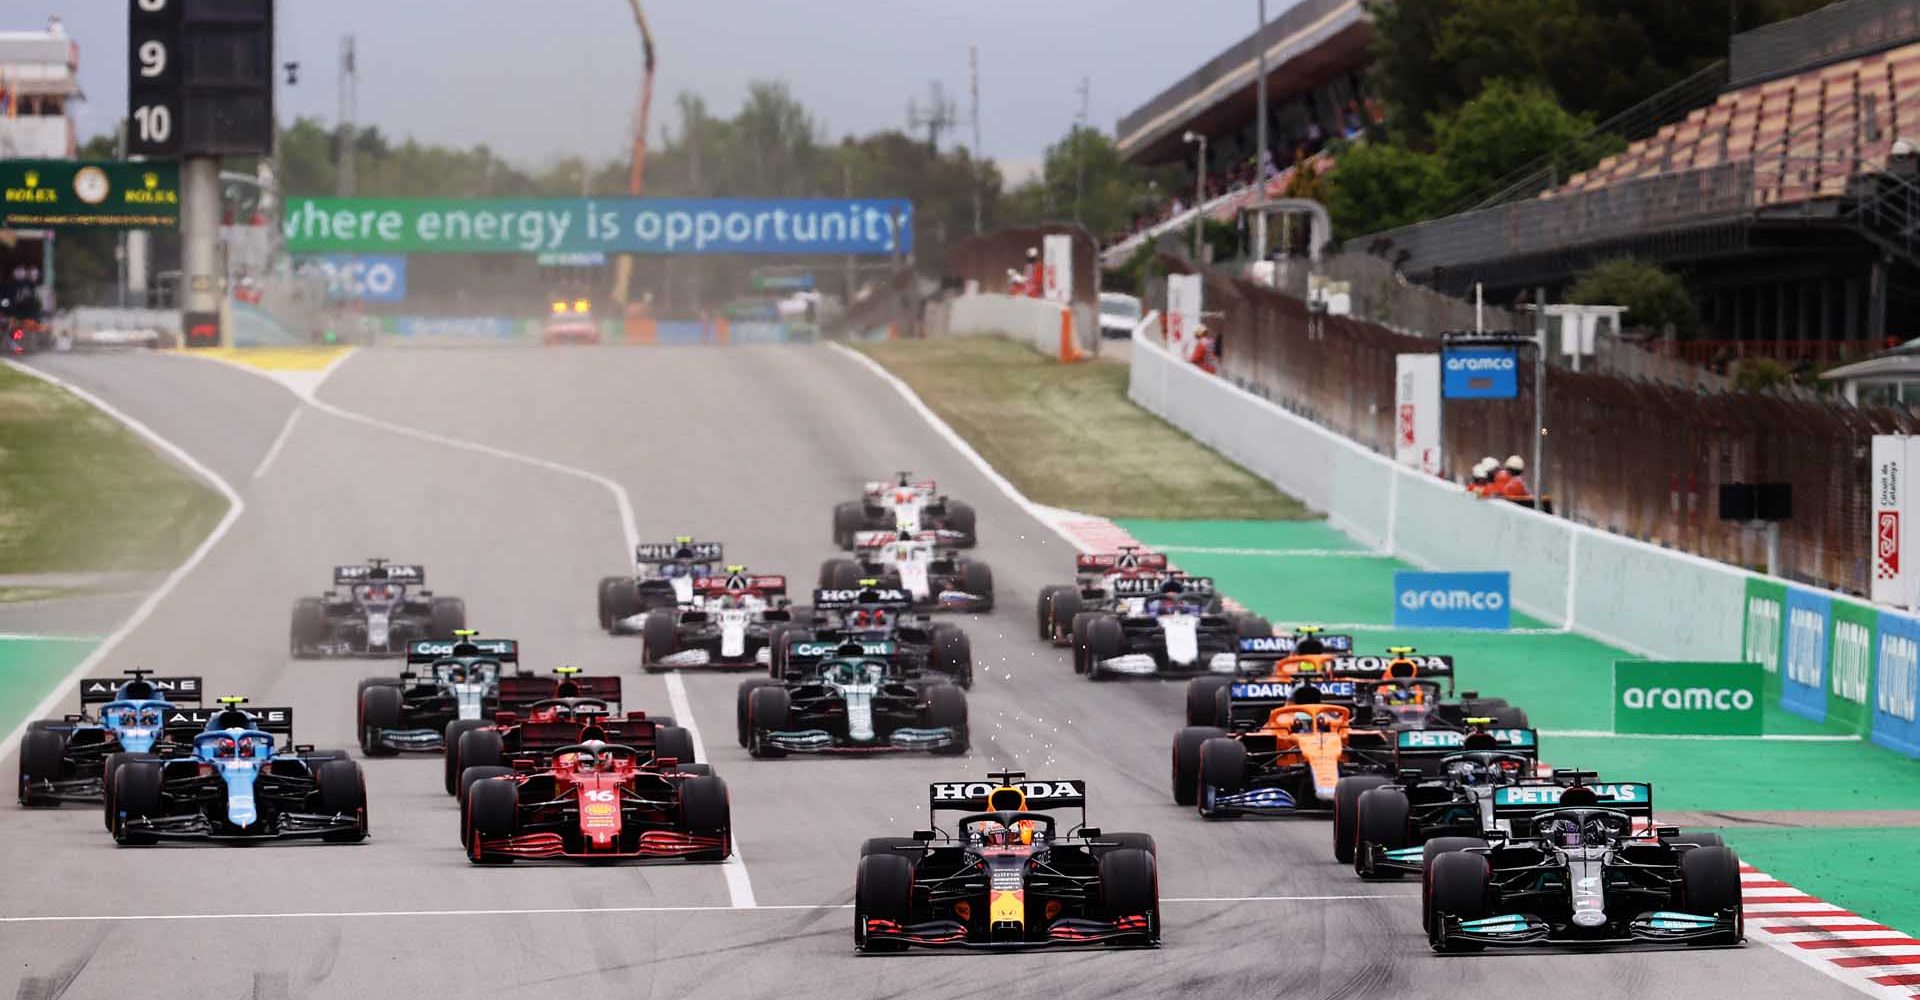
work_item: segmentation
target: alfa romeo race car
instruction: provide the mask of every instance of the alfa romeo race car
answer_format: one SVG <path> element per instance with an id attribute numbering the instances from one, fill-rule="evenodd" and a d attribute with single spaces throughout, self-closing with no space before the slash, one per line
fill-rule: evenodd
<path id="1" fill-rule="evenodd" d="M 785 576 L 749 574 L 743 566 L 726 566 L 725 573 L 693 579 L 691 587 L 692 601 L 682 606 L 654 608 L 643 619 L 642 665 L 648 672 L 685 667 L 762 667 L 770 662 L 769 644 L 773 627 L 790 622 Z"/>
<path id="2" fill-rule="evenodd" d="M 910 672 L 930 671 L 943 676 L 964 689 L 970 689 L 974 680 L 969 637 L 958 625 L 935 621 L 928 615 L 914 613 L 911 595 L 899 589 L 879 587 L 875 580 L 863 580 L 857 588 L 814 590 L 811 612 L 794 626 L 774 628 L 769 675 L 780 679 L 798 675 L 818 660 L 832 654 L 840 641 L 891 642 L 894 650 L 886 659 Z"/>
<path id="3" fill-rule="evenodd" d="M 991 612 L 994 603 L 992 570 L 987 564 L 961 557 L 956 550 L 938 548 L 944 541 L 940 533 L 923 531 L 915 535 L 904 532 L 866 531 L 856 533 L 853 558 L 835 558 L 824 561 L 819 569 L 820 588 L 844 588 L 857 586 L 862 579 L 874 579 L 882 586 L 904 590 L 912 596 L 915 607 L 935 607 L 978 613 Z"/>
<path id="4" fill-rule="evenodd" d="M 1651 786 L 1641 782 L 1585 783 L 1583 774 L 1574 784 L 1514 784 L 1493 790 L 1492 813 L 1513 832 L 1503 840 L 1452 839 L 1429 858 L 1423 883 L 1423 918 L 1435 952 L 1478 951 L 1487 946 L 1552 945 L 1613 945 L 1643 942 L 1737 945 L 1745 940 L 1738 856 L 1714 834 L 1682 835 L 1677 828 L 1652 826 Z"/>
<path id="5" fill-rule="evenodd" d="M 1037 620 L 1039 638 L 1063 647 L 1071 642 L 1071 625 L 1078 613 L 1097 611 L 1115 612 L 1120 609 L 1123 598 L 1115 593 L 1115 581 L 1145 578 L 1157 579 L 1168 574 L 1169 564 L 1165 554 L 1141 551 L 1138 547 L 1128 546 L 1107 554 L 1081 554 L 1076 556 L 1074 584 L 1042 586 L 1038 599 Z"/>
<path id="6" fill-rule="evenodd" d="M 54 806 L 67 802 L 101 802 L 114 771 L 128 760 L 181 756 L 191 751 L 191 737 L 198 727 L 177 723 L 170 729 L 166 724 L 178 705 L 199 705 L 203 680 L 198 677 L 161 677 L 141 668 L 124 672 L 132 678 L 86 678 L 79 683 L 80 712 L 57 719 L 33 720 L 22 738 L 19 755 L 18 798 L 23 807 Z"/>
<path id="7" fill-rule="evenodd" d="M 437 596 L 425 589 L 424 567 L 390 563 L 382 559 L 370 559 L 366 565 L 336 566 L 334 572 L 335 589 L 322 596 L 298 599 L 292 613 L 290 652 L 294 658 L 398 655 L 408 643 L 423 639 L 452 640 L 458 630 L 465 628 L 465 603 L 457 597 Z"/>
<path id="8" fill-rule="evenodd" d="M 1443 730 L 1404 730 L 1395 734 L 1396 772 L 1392 775 L 1355 775 L 1342 778 L 1336 786 L 1333 834 L 1335 860 L 1353 864 L 1361 878 L 1396 878 L 1403 874 L 1419 874 L 1425 861 L 1424 845 L 1437 838 L 1460 837 L 1499 839 L 1510 833 L 1505 822 L 1493 814 L 1493 795 L 1497 788 L 1539 780 L 1538 737 L 1534 729 L 1489 727 L 1463 732 Z"/>
<path id="9" fill-rule="evenodd" d="M 509 863 L 517 859 L 561 859 L 602 861 L 620 859 L 684 859 L 694 861 L 722 861 L 731 854 L 730 804 L 725 782 L 703 765 L 679 762 L 642 747 L 591 739 L 555 748 L 539 762 L 519 761 L 513 770 L 468 768 L 462 780 L 474 775 L 461 802 L 461 842 L 470 861 L 479 864 Z"/>
<path id="10" fill-rule="evenodd" d="M 1156 946 L 1161 936 L 1156 849 L 1152 837 L 1137 833 L 1105 833 L 1086 824 L 1084 783 L 1074 780 L 1029 780 L 1019 771 L 991 773 L 985 781 L 938 781 L 929 788 L 929 816 L 937 823 L 941 813 L 959 812 L 951 833 L 936 826 L 907 837 L 875 837 L 862 844 L 854 896 L 854 943 L 861 952 L 898 951 L 910 946 L 1000 948 L 1101 944 Z M 1070 824 L 1050 812 L 1078 807 L 1080 821 Z"/>
<path id="11" fill-rule="evenodd" d="M 971 506 L 938 493 L 934 480 L 914 481 L 910 472 L 899 472 L 893 482 L 877 481 L 866 483 L 861 499 L 837 504 L 833 517 L 833 540 L 842 549 L 853 549 L 857 533 L 863 531 L 905 532 L 914 536 L 928 530 L 942 533 L 942 543 L 958 548 L 969 548 L 977 544 L 976 514 Z"/>
<path id="12" fill-rule="evenodd" d="M 1117 676 L 1179 676 L 1213 672 L 1230 675 L 1237 671 L 1238 639 L 1270 628 L 1262 619 L 1221 613 L 1211 578 L 1184 576 L 1116 580 L 1113 587 L 1122 604 L 1119 612 L 1083 611 L 1076 615 L 1071 626 L 1074 670 L 1098 681 Z"/>
<path id="13" fill-rule="evenodd" d="M 1274 708 L 1259 726 L 1233 731 L 1207 726 L 1186 726 L 1176 734 L 1172 749 L 1173 796 L 1178 805 L 1195 805 L 1203 818 L 1224 818 L 1246 814 L 1271 815 L 1334 807 L 1338 781 L 1348 774 L 1391 773 L 1393 741 L 1385 731 L 1356 728 L 1352 705 L 1330 704 L 1316 698 L 1309 702 L 1297 701 Z"/>
<path id="14" fill-rule="evenodd" d="M 108 825 L 118 845 L 148 845 L 162 839 L 190 839 L 234 842 L 315 837 L 331 842 L 359 842 L 369 834 L 365 789 L 360 766 L 342 751 L 316 751 L 310 746 L 277 747 L 274 734 L 292 737 L 292 711 L 286 708 L 243 708 L 245 698 L 222 697 L 219 710 L 174 709 L 171 724 L 200 723 L 204 728 L 192 738 L 192 754 L 185 757 L 128 761 L 117 769 L 105 805 Z"/>
<path id="15" fill-rule="evenodd" d="M 598 618 L 602 628 L 615 634 L 632 634 L 642 629 L 646 613 L 657 608 L 671 608 L 694 602 L 694 581 L 714 576 L 724 554 L 722 543 L 697 541 L 691 536 L 678 536 L 671 542 L 638 544 L 635 552 L 638 574 L 633 576 L 602 578 L 598 588 Z"/>
<path id="16" fill-rule="evenodd" d="M 868 753 L 924 750 L 935 754 L 960 755 L 968 750 L 970 735 L 966 695 L 944 675 L 901 664 L 894 640 L 850 640 L 804 643 L 794 648 L 784 678 L 748 678 L 739 688 L 737 699 L 738 739 L 754 758 L 777 758 L 792 753 Z"/>

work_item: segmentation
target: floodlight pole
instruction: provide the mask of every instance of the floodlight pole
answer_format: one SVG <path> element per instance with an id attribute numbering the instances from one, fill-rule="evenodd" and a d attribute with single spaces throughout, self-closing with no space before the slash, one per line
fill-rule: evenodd
<path id="1" fill-rule="evenodd" d="M 1258 0 L 1258 25 L 1255 37 L 1257 53 L 1256 105 L 1257 109 L 1255 171 L 1259 200 L 1264 201 L 1268 199 L 1266 170 L 1268 141 L 1267 46 L 1264 36 L 1267 21 L 1266 0 Z M 1253 233 L 1255 260 L 1266 260 L 1268 251 L 1268 230 L 1265 212 L 1255 215 Z"/>
<path id="2" fill-rule="evenodd" d="M 1547 334 L 1546 287 L 1539 285 L 1536 295 L 1536 348 L 1534 401 L 1536 434 L 1534 440 L 1532 467 L 1534 478 L 1532 494 L 1536 498 L 1535 509 L 1542 510 L 1544 506 L 1540 499 L 1546 496 L 1545 458 L 1547 430 L 1546 421 L 1547 364 L 1546 360 Z"/>

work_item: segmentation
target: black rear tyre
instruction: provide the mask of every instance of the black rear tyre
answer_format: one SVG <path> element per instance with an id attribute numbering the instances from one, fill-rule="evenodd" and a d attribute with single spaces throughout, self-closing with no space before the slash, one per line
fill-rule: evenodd
<path id="1" fill-rule="evenodd" d="M 928 689 L 927 725 L 931 728 L 951 728 L 956 735 L 951 745 L 929 751 L 936 755 L 956 756 L 963 755 L 968 751 L 970 739 L 967 702 L 964 693 L 955 685 L 937 684 Z"/>
<path id="2" fill-rule="evenodd" d="M 456 795 L 463 806 L 470 799 L 474 786 L 489 779 L 505 776 L 513 773 L 513 769 L 503 766 L 469 766 L 462 770 Z"/>
<path id="3" fill-rule="evenodd" d="M 464 775 L 473 768 L 501 768 L 505 765 L 504 742 L 499 731 L 488 729 L 476 729 L 462 733 L 455 749 L 461 769 L 461 793 L 467 783 Z"/>
<path id="4" fill-rule="evenodd" d="M 1233 683 L 1229 677 L 1202 676 L 1189 680 L 1186 692 L 1186 725 L 1194 726 L 1224 727 L 1229 722 L 1219 716 L 1218 695 Z"/>
<path id="5" fill-rule="evenodd" d="M 325 609 L 322 601 L 317 598 L 302 598 L 297 601 L 292 612 L 290 631 L 290 654 L 295 658 L 306 658 L 317 655 L 316 646 L 326 640 L 328 631 Z"/>
<path id="6" fill-rule="evenodd" d="M 1200 747 L 1209 740 L 1227 735 L 1223 729 L 1209 726 L 1183 728 L 1177 733 L 1172 748 L 1171 759 L 1173 799 L 1177 805 L 1192 806 L 1196 803 L 1199 780 Z"/>
<path id="7" fill-rule="evenodd" d="M 984 563 L 970 560 L 961 565 L 961 590 L 980 598 L 972 609 L 979 613 L 988 613 L 993 609 L 994 603 L 993 576 L 990 566 Z"/>
<path id="8" fill-rule="evenodd" d="M 932 648 L 931 663 L 935 670 L 953 679 L 954 683 L 963 688 L 971 688 L 973 681 L 973 665 L 970 639 L 963 629 L 948 623 L 938 623 L 933 626 L 929 636 Z"/>
<path id="9" fill-rule="evenodd" d="M 682 764 L 697 763 L 697 756 L 691 732 L 684 728 L 676 726 L 657 726 L 655 732 L 655 744 L 654 751 L 657 758 L 672 758 Z"/>
<path id="10" fill-rule="evenodd" d="M 834 509 L 832 537 L 835 545 L 843 549 L 852 549 L 854 534 L 864 528 L 867 522 L 864 505 L 861 501 L 848 501 L 836 505 Z"/>
<path id="11" fill-rule="evenodd" d="M 1363 793 L 1387 783 L 1387 778 L 1377 775 L 1350 775 L 1339 778 L 1336 783 L 1333 818 L 1334 853 L 1336 861 L 1345 864 L 1353 864 L 1358 833 L 1358 800 Z"/>
<path id="12" fill-rule="evenodd" d="M 1118 618 L 1110 614 L 1099 614 L 1091 617 L 1086 624 L 1088 634 L 1086 640 L 1087 672 L 1094 681 L 1103 680 L 1109 675 L 1099 666 L 1102 662 L 1121 656 L 1127 651 L 1124 630 Z"/>
<path id="13" fill-rule="evenodd" d="M 1072 626 L 1076 616 L 1084 609 L 1084 602 L 1077 587 L 1069 586 L 1061 588 L 1054 598 L 1050 622 L 1050 634 L 1044 637 L 1056 643 L 1066 642 L 1070 639 Z"/>
<path id="14" fill-rule="evenodd" d="M 648 612 L 642 623 L 643 651 L 642 664 L 650 667 L 658 664 L 677 650 L 678 612 L 676 608 L 657 608 Z"/>
<path id="15" fill-rule="evenodd" d="M 456 794 L 459 775 L 467 765 L 460 753 L 460 741 L 465 732 L 486 728 L 490 725 L 486 720 L 474 719 L 457 719 L 448 723 L 444 736 L 443 774 L 445 791 L 450 795 Z"/>
<path id="16" fill-rule="evenodd" d="M 947 513 L 942 523 L 947 530 L 960 533 L 965 536 L 955 542 L 956 547 L 969 548 L 977 546 L 977 514 L 970 504 L 959 501 L 949 501 L 947 505 Z"/>
<path id="17" fill-rule="evenodd" d="M 463 599 L 456 597 L 443 597 L 437 596 L 432 599 L 430 607 L 430 627 L 432 638 L 440 640 L 451 640 L 457 637 L 455 633 L 466 628 L 466 614 Z"/>

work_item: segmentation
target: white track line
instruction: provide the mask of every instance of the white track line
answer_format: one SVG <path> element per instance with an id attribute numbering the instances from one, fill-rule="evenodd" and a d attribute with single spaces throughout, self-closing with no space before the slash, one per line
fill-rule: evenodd
<path id="1" fill-rule="evenodd" d="M 5 363 L 15 370 L 62 389 L 114 419 L 218 490 L 230 504 L 226 513 L 201 543 L 143 600 L 116 630 L 104 638 L 96 649 L 58 681 L 46 697 L 0 743 L 0 759 L 13 754 L 30 720 L 51 715 L 70 694 L 72 687 L 107 656 L 154 612 L 156 608 L 206 557 L 245 511 L 245 504 L 238 492 L 226 481 L 179 446 L 160 436 L 157 432 L 88 391 L 65 380 L 9 359 Z"/>
<path id="2" fill-rule="evenodd" d="M 1345 558 L 1390 559 L 1395 558 L 1375 551 L 1360 549 L 1278 549 L 1176 545 L 1153 546 L 1155 550 L 1171 554 L 1186 554 L 1257 557 L 1268 558 Z"/>
<path id="3" fill-rule="evenodd" d="M 623 561 L 630 557 L 639 541 L 637 521 L 628 491 L 618 482 L 592 471 L 489 445 L 443 435 L 361 414 L 320 400 L 317 395 L 320 382 L 351 355 L 351 351 L 322 372 L 323 378 L 308 384 L 273 377 L 272 373 L 217 357 L 207 359 L 272 378 L 289 389 L 305 403 L 325 414 L 413 439 L 522 464 L 589 482 L 607 491 L 614 500 L 624 536 Z M 753 909 L 757 904 L 745 864 L 737 846 L 722 867 L 732 907 Z M 668 674 L 667 687 L 677 723 L 689 732 L 700 760 L 707 759 L 699 730 L 690 708 L 683 682 L 674 674 Z"/>
<path id="4" fill-rule="evenodd" d="M 1859 742 L 1862 738 L 1856 735 L 1821 734 L 1711 735 L 1707 734 L 1628 734 L 1635 740 L 1728 741 L 1751 741 L 1829 743 Z M 1561 730 L 1541 729 L 1539 735 L 1560 738 L 1611 738 L 1619 734 L 1609 730 Z"/>
<path id="5" fill-rule="evenodd" d="M 251 478 L 257 480 L 267 474 L 285 446 L 296 424 L 305 410 L 295 406 L 268 450 L 251 474 Z"/>
<path id="6" fill-rule="evenodd" d="M 99 635 L 78 635 L 0 632 L 0 641 L 45 641 L 68 642 L 99 642 L 104 640 L 105 636 Z"/>

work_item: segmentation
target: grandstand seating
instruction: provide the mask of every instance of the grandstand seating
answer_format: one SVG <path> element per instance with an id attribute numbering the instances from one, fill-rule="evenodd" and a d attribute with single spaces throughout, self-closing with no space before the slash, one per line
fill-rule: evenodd
<path id="1" fill-rule="evenodd" d="M 1591 191 L 1630 181 L 1732 163 L 1753 163 L 1755 208 L 1792 204 L 1843 196 L 1852 177 L 1879 171 L 1896 137 L 1920 143 L 1920 42 L 1729 91 L 1615 156 L 1608 157 L 1544 197 Z"/>

